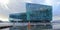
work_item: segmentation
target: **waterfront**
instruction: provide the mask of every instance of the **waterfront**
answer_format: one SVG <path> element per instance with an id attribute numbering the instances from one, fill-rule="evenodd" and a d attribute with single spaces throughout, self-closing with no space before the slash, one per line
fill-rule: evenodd
<path id="1" fill-rule="evenodd" d="M 0 29 L 1 30 L 9 30 L 9 28 L 4 28 L 6 29 Z"/>
<path id="2" fill-rule="evenodd" d="M 49 28 L 49 29 L 40 29 L 39 26 L 38 27 L 34 26 L 31 28 L 36 30 L 37 29 L 37 30 L 60 30 L 60 23 L 52 23 L 52 28 Z M 27 26 L 24 27 L 24 26 L 16 26 L 16 28 L 13 28 L 19 30 L 18 27 L 20 27 L 20 30 L 24 29 L 24 30 L 26 29 L 27 30 L 28 29 Z M 0 29 L 0 30 L 9 30 L 10 28 Z M 25 24 L 26 25 L 26 24 Z M 35 28 L 34 28 L 35 27 Z"/>

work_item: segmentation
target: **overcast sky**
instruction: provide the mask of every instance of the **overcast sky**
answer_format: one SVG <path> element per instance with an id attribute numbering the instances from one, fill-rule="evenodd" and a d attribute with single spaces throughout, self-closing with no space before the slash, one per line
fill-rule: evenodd
<path id="1" fill-rule="evenodd" d="M 0 20 L 7 21 L 9 20 L 9 14 L 13 13 L 17 13 L 26 12 L 25 8 L 24 7 L 24 2 L 36 3 L 40 4 L 51 5 L 53 8 L 53 20 L 60 20 L 60 0 L 8 0 L 8 3 L 7 1 L 4 3 L 3 4 L 4 1 L 1 2 L 1 0 L 0 1 Z"/>

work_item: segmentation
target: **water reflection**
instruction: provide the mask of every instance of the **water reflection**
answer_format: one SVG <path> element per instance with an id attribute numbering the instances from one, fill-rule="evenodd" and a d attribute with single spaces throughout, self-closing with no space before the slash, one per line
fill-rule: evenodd
<path id="1" fill-rule="evenodd" d="M 22 25 L 24 26 L 16 26 L 16 25 L 10 28 L 10 30 L 53 30 L 52 23 L 48 23 L 50 24 L 41 25 L 43 24 L 35 25 L 30 25 L 30 29 L 27 24 L 25 27 L 23 23 Z M 37 23 L 36 22 L 36 24 L 37 24 Z"/>
<path id="2" fill-rule="evenodd" d="M 36 23 L 36 24 L 33 23 L 31 23 L 35 25 L 30 25 L 30 30 L 60 30 L 60 23 L 50 23 L 50 24 L 47 24 L 48 25 L 44 24 L 44 25 L 42 25 L 43 23 L 42 24 Z M 27 23 L 15 23 L 15 24 L 13 23 L 14 24 L 13 27 L 10 28 L 6 28 L 6 29 L 0 29 L 0 30 L 29 30 Z M 16 25 L 15 25 L 16 24 Z M 37 25 L 36 24 L 37 24 Z M 39 25 L 38 24 L 39 24 Z"/>
<path id="3" fill-rule="evenodd" d="M 9 28 L 4 28 L 6 29 L 0 29 L 1 30 L 9 30 Z"/>

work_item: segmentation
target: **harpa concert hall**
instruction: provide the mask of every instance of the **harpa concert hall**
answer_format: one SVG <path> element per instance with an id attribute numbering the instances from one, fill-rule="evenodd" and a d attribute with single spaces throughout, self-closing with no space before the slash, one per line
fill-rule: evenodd
<path id="1" fill-rule="evenodd" d="M 32 22 L 36 21 L 39 22 L 37 21 L 44 22 L 50 22 L 52 19 L 52 6 L 39 4 L 31 3 L 26 3 L 25 6 L 26 12 L 24 13 L 14 13 L 9 15 L 9 19 L 12 23 L 13 22 L 19 21 L 17 22 L 24 21 L 31 21 Z"/>

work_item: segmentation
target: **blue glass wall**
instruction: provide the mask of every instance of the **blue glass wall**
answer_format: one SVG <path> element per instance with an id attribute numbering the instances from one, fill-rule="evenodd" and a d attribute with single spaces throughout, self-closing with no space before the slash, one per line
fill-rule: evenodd
<path id="1" fill-rule="evenodd" d="M 39 4 L 30 3 L 26 3 L 26 13 L 22 13 L 10 14 L 10 18 L 19 19 L 23 19 L 23 21 L 31 21 L 29 20 L 34 21 L 42 21 L 40 20 L 47 21 L 51 21 L 52 19 L 52 6 L 45 5 Z"/>
<path id="2" fill-rule="evenodd" d="M 13 14 L 10 14 L 10 18 L 19 19 L 26 19 L 26 13 L 17 13 Z"/>
<path id="3" fill-rule="evenodd" d="M 16 13 L 14 14 L 10 14 L 9 17 L 10 19 L 8 20 L 13 21 L 16 19 L 19 21 L 21 21 L 17 19 L 21 19 L 22 21 L 26 20 L 26 13 Z"/>
<path id="4" fill-rule="evenodd" d="M 51 21 L 52 19 L 52 6 L 45 5 L 37 4 L 30 3 L 26 3 L 26 9 L 27 13 L 26 11 L 27 15 L 27 20 L 31 20 L 34 21 L 32 20 L 37 21 L 44 20 L 42 21 L 46 20 Z"/>

